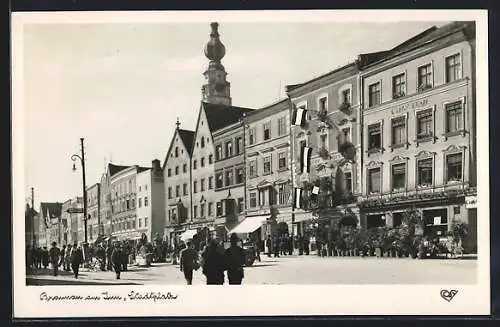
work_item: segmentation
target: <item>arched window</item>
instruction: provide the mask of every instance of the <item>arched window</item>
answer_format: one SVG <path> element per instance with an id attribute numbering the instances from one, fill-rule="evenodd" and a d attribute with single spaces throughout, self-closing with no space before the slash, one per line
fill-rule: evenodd
<path id="1" fill-rule="evenodd" d="M 179 153 L 179 149 L 177 146 L 175 149 L 175 157 L 178 157 Z"/>

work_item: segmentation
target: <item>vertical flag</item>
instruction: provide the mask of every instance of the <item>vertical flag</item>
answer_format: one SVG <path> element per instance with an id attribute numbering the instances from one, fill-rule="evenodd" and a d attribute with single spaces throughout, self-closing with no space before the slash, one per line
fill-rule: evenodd
<path id="1" fill-rule="evenodd" d="M 312 148 L 306 146 L 301 149 L 300 157 L 301 165 L 301 172 L 304 173 L 309 173 L 310 171 L 310 161 L 312 152 Z"/>
<path id="2" fill-rule="evenodd" d="M 295 188 L 294 191 L 294 199 L 293 204 L 295 209 L 296 208 L 300 209 L 302 206 L 301 207 L 302 201 L 302 192 L 303 192 L 302 188 Z"/>
<path id="3" fill-rule="evenodd" d="M 47 209 L 47 213 L 44 219 L 45 227 L 48 228 L 50 219 L 50 212 L 48 207 Z"/>
<path id="4" fill-rule="evenodd" d="M 307 110 L 302 108 L 296 108 L 293 113 L 292 118 L 292 125 L 299 126 L 303 126 L 304 122 L 305 124 Z"/>

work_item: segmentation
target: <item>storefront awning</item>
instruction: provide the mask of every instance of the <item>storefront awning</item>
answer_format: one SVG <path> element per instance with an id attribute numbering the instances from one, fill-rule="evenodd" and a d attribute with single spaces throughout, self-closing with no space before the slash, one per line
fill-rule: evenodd
<path id="1" fill-rule="evenodd" d="M 270 217 L 266 215 L 267 216 L 258 216 L 248 217 L 246 218 L 239 224 L 229 232 L 229 234 L 236 233 L 249 233 L 253 232 L 262 226 L 262 225 L 266 220 L 266 219 Z"/>
<path id="2" fill-rule="evenodd" d="M 191 239 L 197 234 L 197 230 L 189 229 L 191 230 L 187 230 L 180 235 L 180 239 L 184 241 L 190 240 Z"/>

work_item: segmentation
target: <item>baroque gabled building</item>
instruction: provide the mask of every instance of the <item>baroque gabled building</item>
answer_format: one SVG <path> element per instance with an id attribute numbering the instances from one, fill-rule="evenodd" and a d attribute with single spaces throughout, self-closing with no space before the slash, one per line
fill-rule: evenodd
<path id="1" fill-rule="evenodd" d="M 249 113 L 253 109 L 233 106 L 230 94 L 230 84 L 226 79 L 227 74 L 221 61 L 225 54 L 225 48 L 220 40 L 217 23 L 212 23 L 210 39 L 204 50 L 205 55 L 209 61 L 208 67 L 204 74 L 206 82 L 202 89 L 202 100 L 199 108 L 197 121 L 194 133 L 190 132 L 182 146 L 176 145 L 180 139 L 178 131 L 174 134 L 164 167 L 166 174 L 167 217 L 170 217 L 167 223 L 170 236 L 179 235 L 185 239 L 195 237 L 200 240 L 216 236 L 215 223 L 216 217 L 223 220 L 229 215 L 233 215 L 235 208 L 229 209 L 228 193 L 223 197 L 220 189 L 225 187 L 217 183 L 215 169 L 215 162 L 234 156 L 233 152 L 217 152 L 214 142 L 214 133 L 217 137 L 227 138 L 222 131 L 227 127 L 240 122 L 244 114 Z M 184 212 L 189 211 L 182 220 L 172 219 L 178 215 L 181 202 Z M 177 156 L 172 151 L 177 146 L 181 150 L 182 159 Z M 228 177 L 226 185 L 233 186 L 232 175 Z M 229 174 L 230 166 L 221 168 Z M 225 131 L 231 134 L 231 127 Z M 167 174 L 170 168 L 170 176 Z"/>
<path id="2" fill-rule="evenodd" d="M 180 124 L 177 120 L 177 125 L 164 161 L 163 166 L 165 206 L 166 217 L 165 226 L 165 234 L 170 240 L 174 236 L 186 230 L 186 226 L 191 219 L 192 215 L 191 206 L 192 199 L 191 194 L 191 153 L 194 136 L 194 132 L 189 130 L 180 129 Z"/>

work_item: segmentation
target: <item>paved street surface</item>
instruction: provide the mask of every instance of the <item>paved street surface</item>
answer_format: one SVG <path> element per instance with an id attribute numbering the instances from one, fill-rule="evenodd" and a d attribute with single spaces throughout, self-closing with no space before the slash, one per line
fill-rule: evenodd
<path id="1" fill-rule="evenodd" d="M 306 256 L 295 256 L 275 258 L 262 257 L 262 262 L 257 262 L 251 267 L 245 267 L 245 273 L 244 284 L 472 284 L 476 283 L 477 260 L 456 259 L 440 260 L 434 259 L 422 260 L 407 258 L 384 258 L 336 257 L 320 258 L 314 255 Z M 116 280 L 114 272 L 88 272 L 82 271 L 77 281 L 69 273 L 65 272 L 56 278 L 47 271 L 39 271 L 37 275 L 27 275 L 27 285 L 39 285 L 120 284 L 124 285 L 143 284 L 185 284 L 183 273 L 179 271 L 179 266 L 168 263 L 159 263 L 147 268 L 139 267 L 130 267 L 128 272 L 122 272 L 121 280 Z M 200 269 L 194 273 L 193 284 L 205 284 L 205 278 Z"/>

